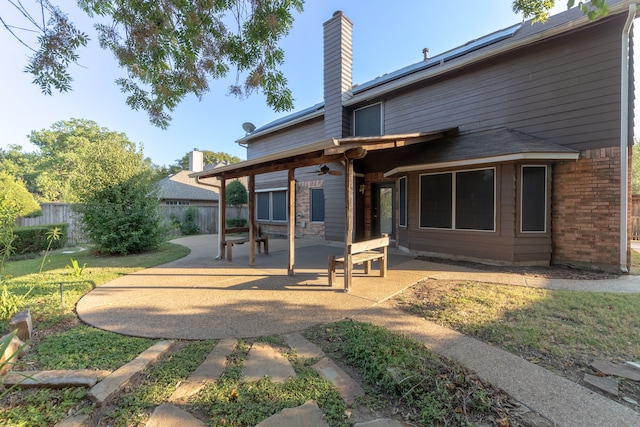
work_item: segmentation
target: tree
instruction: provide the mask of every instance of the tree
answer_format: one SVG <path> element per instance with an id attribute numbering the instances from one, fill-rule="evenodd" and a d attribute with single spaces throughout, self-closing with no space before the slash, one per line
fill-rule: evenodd
<path id="1" fill-rule="evenodd" d="M 248 201 L 247 189 L 237 178 L 225 186 L 226 190 L 225 195 L 227 204 L 236 208 L 237 215 L 236 216 L 238 219 L 241 215 L 241 209 Z"/>
<path id="2" fill-rule="evenodd" d="M 128 77 L 115 80 L 121 90 L 128 95 L 126 103 L 134 110 L 146 110 L 152 123 L 164 129 L 171 119 L 169 113 L 190 93 L 201 99 L 209 90 L 209 81 L 227 76 L 232 70 L 236 70 L 236 83 L 229 88 L 230 93 L 243 97 L 259 90 L 266 96 L 267 104 L 277 111 L 290 110 L 293 106 L 293 99 L 285 77 L 279 69 L 284 61 L 284 53 L 277 43 L 290 31 L 293 24 L 293 13 L 302 11 L 304 0 L 210 0 L 194 1 L 172 0 L 141 2 L 137 0 L 78 0 L 78 6 L 96 21 L 95 26 L 101 47 L 113 53 L 119 65 L 127 70 Z M 35 53 L 30 57 L 26 70 L 34 75 L 35 81 L 45 94 L 51 94 L 52 87 L 61 91 L 69 91 L 71 79 L 66 69 L 78 59 L 77 49 L 87 44 L 88 36 L 76 29 L 63 12 L 48 0 L 37 0 L 41 7 L 35 17 L 19 2 L 8 0 L 9 4 L 18 9 L 25 17 L 29 26 L 40 34 L 38 51 L 28 46 Z M 2 20 L 4 27 L 25 44 L 12 27 Z"/>
<path id="3" fill-rule="evenodd" d="M 30 142 L 40 148 L 32 185 L 43 200 L 52 201 L 78 202 L 97 191 L 126 180 L 150 169 L 150 163 L 143 158 L 142 149 L 128 139 L 124 133 L 114 132 L 100 126 L 93 121 L 82 119 L 72 119 L 54 123 L 49 130 L 34 131 L 29 135 Z"/>
<path id="4" fill-rule="evenodd" d="M 119 65 L 127 70 L 128 76 L 115 81 L 121 90 L 128 95 L 126 103 L 135 110 L 145 110 L 153 124 L 166 129 L 171 119 L 170 114 L 187 95 L 192 94 L 201 99 L 209 90 L 209 81 L 224 77 L 235 69 L 237 82 L 228 89 L 230 93 L 240 96 L 247 96 L 258 90 L 266 96 L 267 104 L 278 112 L 293 109 L 293 98 L 280 67 L 284 62 L 284 53 L 277 43 L 292 29 L 294 12 L 302 12 L 304 0 L 209 0 L 195 1 L 173 0 L 141 2 L 137 0 L 78 0 L 79 7 L 96 21 L 95 26 L 101 47 L 112 51 Z M 87 44 L 88 36 L 76 28 L 63 12 L 48 0 L 35 0 L 41 7 L 33 14 L 19 1 L 5 0 L 24 16 L 26 21 L 22 26 L 38 33 L 38 48 L 32 48 L 17 33 L 18 25 L 10 25 L 0 16 L 0 23 L 22 43 L 34 52 L 26 68 L 45 94 L 51 94 L 52 87 L 60 91 L 70 90 L 72 80 L 68 72 L 69 65 L 77 61 L 79 48 Z M 549 11 L 555 4 L 555 0 L 513 0 L 513 10 L 537 21 L 546 21 Z M 592 19 L 608 14 L 607 0 L 593 0 L 589 2 L 578 1 L 578 7 Z M 568 0 L 567 7 L 574 7 L 576 0 Z"/>
<path id="5" fill-rule="evenodd" d="M 632 194 L 640 194 L 640 146 L 637 141 L 633 146 L 632 157 Z"/>
<path id="6" fill-rule="evenodd" d="M 546 22 L 549 15 L 549 11 L 555 6 L 556 0 L 514 0 L 512 6 L 514 13 L 522 13 L 525 19 L 533 18 L 533 22 Z M 609 11 L 607 0 L 592 0 L 588 2 L 579 1 L 578 4 L 579 9 L 592 20 L 607 15 Z M 574 7 L 576 4 L 576 0 L 567 0 L 567 9 Z"/>
<path id="7" fill-rule="evenodd" d="M 6 172 L 0 172 L 0 210 L 6 214 L 1 217 L 14 220 L 20 216 L 32 216 L 40 213 L 40 206 L 26 188 L 22 182 Z M 0 226 L 6 225 L 4 220 L 0 220 Z"/>
<path id="8" fill-rule="evenodd" d="M 151 173 L 144 173 L 103 188 L 85 198 L 82 204 L 76 205 L 74 209 L 83 214 L 83 219 L 89 239 L 97 248 L 102 253 L 123 255 L 148 251 L 156 249 L 165 239 L 161 224 L 162 218 L 158 211 L 158 198 L 151 180 Z"/>

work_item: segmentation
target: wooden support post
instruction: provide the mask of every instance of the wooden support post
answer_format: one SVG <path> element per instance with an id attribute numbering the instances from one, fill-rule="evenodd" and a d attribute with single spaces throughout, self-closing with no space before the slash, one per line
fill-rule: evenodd
<path id="1" fill-rule="evenodd" d="M 226 259 L 226 247 L 225 243 L 226 225 L 226 179 L 222 177 L 219 178 L 220 183 L 219 204 L 219 220 L 220 226 L 218 231 L 219 241 L 219 253 L 220 259 Z"/>
<path id="2" fill-rule="evenodd" d="M 353 202 L 354 180 L 353 160 L 345 155 L 346 161 L 345 170 L 345 213 L 346 217 L 345 226 L 344 267 L 343 265 L 344 277 L 344 291 L 347 292 L 350 290 L 352 280 L 352 261 L 351 246 L 353 242 Z"/>
<path id="3" fill-rule="evenodd" d="M 295 179 L 295 169 L 289 169 L 288 174 L 288 248 L 289 252 L 288 273 L 289 276 L 294 276 L 295 254 L 295 228 L 296 224 L 295 207 L 296 190 Z"/>
<path id="4" fill-rule="evenodd" d="M 249 252 L 249 265 L 253 266 L 255 262 L 256 247 L 255 242 L 255 234 L 257 229 L 255 222 L 255 175 L 249 175 L 248 180 L 248 191 L 249 201 L 248 205 L 249 223 L 249 245 L 250 243 Z"/>

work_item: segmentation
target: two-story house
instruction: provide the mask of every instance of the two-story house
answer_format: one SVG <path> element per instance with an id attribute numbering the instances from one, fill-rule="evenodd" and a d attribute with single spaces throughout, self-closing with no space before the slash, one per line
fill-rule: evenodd
<path id="1" fill-rule="evenodd" d="M 633 79 L 631 29 L 636 10 L 634 2 L 611 0 L 609 16 L 591 21 L 576 8 L 553 16 L 545 23 L 523 22 L 498 31 L 441 54 L 384 75 L 356 86 L 351 79 L 351 21 L 338 11 L 324 25 L 324 101 L 254 130 L 238 142 L 247 147 L 247 161 L 198 174 L 228 179 L 248 175 L 253 213 L 263 232 L 287 235 L 313 235 L 331 241 L 352 241 L 389 233 L 395 246 L 411 253 L 512 265 L 546 265 L 554 263 L 627 272 L 629 265 L 629 190 L 633 116 Z"/>

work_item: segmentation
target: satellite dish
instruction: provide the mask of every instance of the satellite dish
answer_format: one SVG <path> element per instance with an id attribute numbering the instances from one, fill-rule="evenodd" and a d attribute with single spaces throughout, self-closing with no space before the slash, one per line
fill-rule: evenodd
<path id="1" fill-rule="evenodd" d="M 248 134 L 249 134 L 254 131 L 256 127 L 255 126 L 253 123 L 249 122 L 246 122 L 242 124 L 242 126 L 243 130 Z"/>

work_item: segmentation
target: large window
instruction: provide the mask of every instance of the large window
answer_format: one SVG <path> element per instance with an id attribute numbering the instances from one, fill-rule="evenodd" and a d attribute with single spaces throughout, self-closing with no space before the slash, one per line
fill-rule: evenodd
<path id="1" fill-rule="evenodd" d="M 407 178 L 402 176 L 399 180 L 399 227 L 407 227 Z"/>
<path id="2" fill-rule="evenodd" d="M 287 203 L 286 190 L 274 190 L 270 191 L 256 192 L 256 205 L 257 203 L 256 211 L 257 219 L 263 221 L 279 221 L 283 222 L 287 220 Z"/>
<path id="3" fill-rule="evenodd" d="M 442 228 L 447 229 L 495 231 L 495 168 L 434 174 L 420 175 L 420 228 Z"/>
<path id="4" fill-rule="evenodd" d="M 546 232 L 546 227 L 547 185 L 547 171 L 546 166 L 522 166 L 521 173 L 521 232 Z"/>
<path id="5" fill-rule="evenodd" d="M 381 103 L 377 103 L 369 106 L 358 109 L 353 112 L 353 136 L 379 136 L 383 134 L 382 121 L 383 116 Z"/>
<path id="6" fill-rule="evenodd" d="M 325 207 L 324 192 L 323 188 L 313 188 L 309 191 L 311 191 L 310 198 L 311 204 L 310 208 L 311 214 L 311 222 L 324 222 L 324 209 Z"/>

